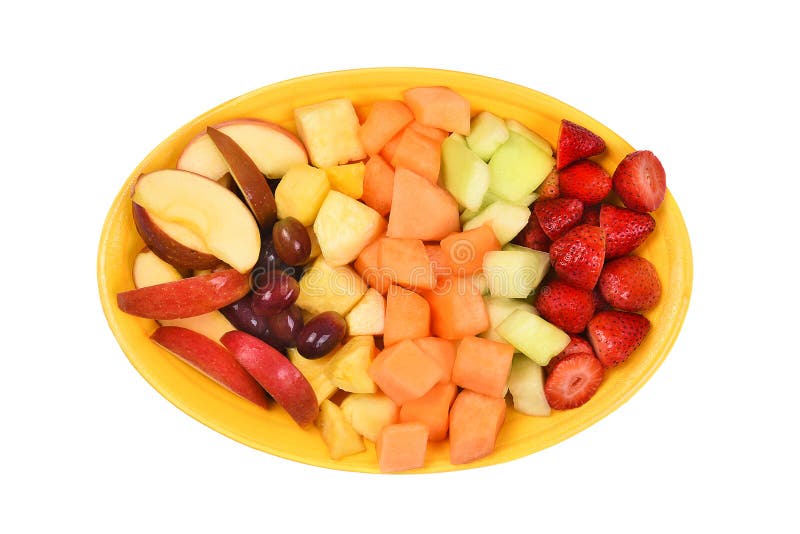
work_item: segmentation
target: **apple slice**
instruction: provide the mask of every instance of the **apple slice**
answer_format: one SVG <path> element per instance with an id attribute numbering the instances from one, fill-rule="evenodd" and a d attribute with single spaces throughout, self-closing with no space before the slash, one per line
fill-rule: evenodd
<path id="1" fill-rule="evenodd" d="M 216 257 L 242 273 L 248 272 L 257 261 L 260 250 L 260 235 L 258 225 L 249 209 L 234 193 L 215 182 L 197 174 L 180 170 L 166 169 L 144 174 L 138 178 L 134 188 L 133 202 L 144 208 L 149 214 L 184 227 L 202 239 L 208 250 Z"/>
<path id="2" fill-rule="evenodd" d="M 176 326 L 161 326 L 150 336 L 153 341 L 231 391 L 261 407 L 268 408 L 269 404 L 264 391 L 256 381 L 236 360 L 230 352 L 212 340 L 198 333 L 188 329 Z"/>
<path id="3" fill-rule="evenodd" d="M 150 250 L 166 262 L 177 268 L 198 270 L 209 269 L 219 264 L 220 260 L 207 250 L 203 241 L 189 230 L 177 224 L 151 216 L 142 206 L 132 202 L 133 220 L 138 232 Z"/>
<path id="4" fill-rule="evenodd" d="M 269 178 L 281 178 L 292 165 L 308 163 L 308 157 L 304 146 L 298 137 L 284 128 L 274 123 L 255 119 L 238 119 L 214 125 L 214 128 L 228 136 L 247 153 L 262 173 Z M 228 165 L 207 133 L 202 133 L 189 142 L 177 162 L 177 168 L 199 174 L 214 180 L 220 180 L 228 171 Z"/>
<path id="5" fill-rule="evenodd" d="M 126 291 L 117 294 L 117 302 L 120 309 L 129 314 L 141 317 L 159 320 L 179 319 L 201 315 L 221 308 L 238 300 L 250 291 L 250 277 L 233 269 L 227 269 L 209 274 Z"/>
<path id="6" fill-rule="evenodd" d="M 232 331 L 222 337 L 221 342 L 232 352 L 234 357 L 255 379 L 289 414 L 301 427 L 313 422 L 319 411 L 319 406 L 315 392 L 306 378 L 290 361 L 279 352 L 259 339 L 240 331 Z"/>
<path id="7" fill-rule="evenodd" d="M 273 194 L 261 172 L 245 151 L 230 137 L 224 133 L 212 127 L 207 127 L 207 133 L 217 148 L 230 169 L 230 173 L 259 224 L 263 228 L 270 229 L 277 219 L 277 210 Z"/>
<path id="8" fill-rule="evenodd" d="M 137 288 L 146 287 L 183 279 L 182 275 L 174 267 L 157 256 L 153 251 L 145 249 L 136 256 L 133 267 L 133 279 Z M 180 326 L 197 332 L 217 342 L 226 332 L 236 329 L 219 311 L 213 311 L 202 315 L 180 319 L 158 321 L 164 326 Z"/>

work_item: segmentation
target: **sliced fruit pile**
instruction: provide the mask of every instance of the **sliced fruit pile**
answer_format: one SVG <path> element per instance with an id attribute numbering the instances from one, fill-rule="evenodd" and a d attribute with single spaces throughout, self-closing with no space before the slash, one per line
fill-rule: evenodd
<path id="1" fill-rule="evenodd" d="M 662 289 L 654 265 L 632 253 L 656 228 L 653 216 L 666 193 L 664 169 L 651 151 L 637 151 L 624 158 L 611 176 L 591 158 L 605 152 L 605 141 L 582 126 L 563 119 L 555 152 L 547 140 L 512 118 L 502 118 L 485 111 L 473 115 L 468 100 L 447 87 L 418 87 L 405 90 L 402 99 L 362 103 L 362 121 L 349 99 L 330 100 L 294 109 L 296 134 L 263 120 L 241 119 L 211 126 L 188 144 L 173 168 L 140 175 L 132 192 L 133 218 L 146 247 L 132 265 L 136 289 L 117 294 L 120 310 L 160 322 L 152 340 L 245 399 L 267 409 L 273 398 L 301 427 L 314 424 L 335 460 L 366 450 L 364 439 L 374 442 L 381 471 L 394 472 L 424 467 L 428 442 L 448 440 L 452 464 L 469 463 L 491 454 L 505 418 L 508 396 L 517 411 L 535 417 L 578 407 L 588 402 L 602 385 L 606 370 L 627 360 L 650 330 L 650 322 L 640 313 L 656 305 Z M 623 205 L 609 201 L 614 192 Z"/>

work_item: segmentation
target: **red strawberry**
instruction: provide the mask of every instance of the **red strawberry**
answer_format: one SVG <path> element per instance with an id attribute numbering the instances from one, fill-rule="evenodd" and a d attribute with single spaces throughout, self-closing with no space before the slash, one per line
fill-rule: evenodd
<path id="1" fill-rule="evenodd" d="M 611 310 L 598 313 L 590 320 L 587 326 L 587 336 L 600 362 L 606 367 L 611 367 L 623 362 L 628 358 L 639 345 L 649 331 L 651 326 L 649 320 L 643 316 L 635 313 Z"/>
<path id="2" fill-rule="evenodd" d="M 556 363 L 547 378 L 544 387 L 545 396 L 551 408 L 558 410 L 564 410 L 578 407 L 586 403 L 595 394 L 603 380 L 605 372 L 601 363 L 594 355 L 587 353 L 578 353 L 567 356 Z"/>
<path id="3" fill-rule="evenodd" d="M 580 199 L 584 204 L 591 205 L 600 203 L 610 192 L 612 188 L 612 178 L 602 167 L 590 160 L 579 160 L 559 171 L 559 188 L 561 197 Z"/>
<path id="4" fill-rule="evenodd" d="M 556 168 L 560 170 L 575 161 L 602 153 L 605 149 L 605 143 L 603 139 L 586 128 L 565 119 L 562 119 L 559 132 L 556 157 Z"/>
<path id="5" fill-rule="evenodd" d="M 612 307 L 605 300 L 602 295 L 597 285 L 592 291 L 594 307 L 596 313 L 600 311 L 604 311 L 609 309 Z"/>
<path id="6" fill-rule="evenodd" d="M 570 342 L 561 353 L 551 359 L 545 369 L 545 373 L 549 375 L 557 363 L 566 357 L 575 354 L 584 353 L 594 356 L 594 352 L 590 344 L 583 338 L 575 336 L 570 336 Z"/>
<path id="7" fill-rule="evenodd" d="M 603 230 L 599 227 L 588 225 L 580 225 L 568 231 L 564 236 L 553 242 L 550 248 L 550 260 L 557 275 L 563 280 L 577 288 L 589 291 L 595 286 L 603 266 L 605 255 L 605 238 Z"/>
<path id="8" fill-rule="evenodd" d="M 666 176 L 663 166 L 656 156 L 651 151 L 636 151 L 626 156 L 618 165 L 613 176 L 613 188 L 627 207 L 641 212 L 650 212 L 656 210 L 661 204 L 666 194 Z"/>
<path id="9" fill-rule="evenodd" d="M 551 244 L 551 240 L 544 232 L 539 224 L 538 219 L 532 211 L 528 223 L 513 240 L 513 243 L 539 251 L 548 252 Z"/>
<path id="10" fill-rule="evenodd" d="M 580 200 L 574 199 L 556 198 L 541 201 L 537 200 L 533 205 L 533 210 L 543 231 L 551 240 L 555 240 L 562 236 L 565 232 L 574 226 L 580 221 L 583 211 L 583 205 Z"/>
<path id="11" fill-rule="evenodd" d="M 543 200 L 556 198 L 560 196 L 559 183 L 559 173 L 554 168 L 537 189 L 538 199 Z"/>
<path id="12" fill-rule="evenodd" d="M 568 333 L 578 333 L 583 331 L 594 314 L 594 303 L 591 291 L 578 289 L 558 279 L 554 279 L 542 287 L 537 295 L 534 305 L 543 318 Z"/>
<path id="13" fill-rule="evenodd" d="M 613 307 L 625 311 L 635 312 L 647 310 L 656 304 L 661 294 L 661 284 L 656 270 L 653 264 L 646 259 L 638 256 L 625 256 L 607 263 L 604 267 L 598 282 L 598 286 L 604 299 Z"/>
<path id="14" fill-rule="evenodd" d="M 600 212 L 600 205 L 595 205 L 591 206 L 585 206 L 584 209 L 583 215 L 581 219 L 580 224 L 587 224 L 595 226 L 600 226 L 599 216 Z"/>
<path id="15" fill-rule="evenodd" d="M 641 245 L 654 230 L 656 223 L 652 216 L 647 213 L 642 213 L 625 208 L 621 208 L 608 204 L 603 204 L 600 209 L 599 224 L 606 234 L 606 259 L 627 255 Z"/>

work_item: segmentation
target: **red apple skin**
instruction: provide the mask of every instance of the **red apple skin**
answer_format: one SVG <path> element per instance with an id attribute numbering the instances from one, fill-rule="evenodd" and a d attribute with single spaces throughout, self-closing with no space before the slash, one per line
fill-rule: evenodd
<path id="1" fill-rule="evenodd" d="M 264 390 L 256 381 L 236 360 L 230 352 L 206 336 L 185 328 L 174 326 L 161 326 L 150 336 L 153 341 L 231 391 L 263 408 L 269 408 L 269 400 Z"/>
<path id="2" fill-rule="evenodd" d="M 277 209 L 273 193 L 267 184 L 266 179 L 250 157 L 231 137 L 212 127 L 208 127 L 206 132 L 213 142 L 228 165 L 231 174 L 261 228 L 271 228 L 277 219 Z"/>
<path id="3" fill-rule="evenodd" d="M 132 203 L 133 209 L 133 219 L 138 232 L 146 244 L 157 256 L 179 269 L 194 269 L 199 270 L 210 269 L 220 264 L 220 260 L 212 255 L 197 251 L 185 246 L 172 238 L 156 224 L 145 209 L 136 203 Z"/>
<path id="4" fill-rule="evenodd" d="M 250 280 L 249 273 L 243 274 L 232 268 L 153 286 L 139 288 L 123 292 L 117 294 L 117 304 L 122 311 L 136 316 L 159 320 L 180 319 L 205 314 L 237 301 L 250 291 Z"/>
<path id="5" fill-rule="evenodd" d="M 240 331 L 232 331 L 223 335 L 220 341 L 230 350 L 234 357 L 255 379 L 290 415 L 301 427 L 311 424 L 317 417 L 319 408 L 315 393 L 308 381 L 296 367 L 282 354 L 259 339 Z"/>

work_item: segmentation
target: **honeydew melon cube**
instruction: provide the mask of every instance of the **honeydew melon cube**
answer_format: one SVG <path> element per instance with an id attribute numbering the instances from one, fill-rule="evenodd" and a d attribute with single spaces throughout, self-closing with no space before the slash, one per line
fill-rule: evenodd
<path id="1" fill-rule="evenodd" d="M 490 324 L 490 328 L 479 336 L 493 341 L 502 342 L 506 341 L 496 331 L 497 326 L 501 323 L 515 310 L 521 309 L 538 315 L 538 311 L 527 300 L 492 296 L 484 296 L 484 300 L 489 318 Z"/>
<path id="2" fill-rule="evenodd" d="M 488 222 L 491 226 L 500 244 L 503 245 L 511 241 L 526 225 L 530 216 L 530 209 L 526 207 L 516 206 L 504 201 L 496 201 L 483 209 L 463 224 L 463 230 L 465 231 L 480 227 Z"/>
<path id="3" fill-rule="evenodd" d="M 488 190 L 490 177 L 488 165 L 469 148 L 463 136 L 453 133 L 442 142 L 441 151 L 441 173 L 443 186 L 450 192 L 460 205 L 473 210 L 480 208 L 484 196 Z"/>
<path id="4" fill-rule="evenodd" d="M 521 354 L 515 354 L 512 361 L 512 365 L 508 381 L 508 388 L 512 397 L 514 408 L 521 413 L 532 416 L 541 416 L 545 417 L 551 415 L 551 409 L 547 401 L 544 391 L 544 375 L 542 367 L 529 358 Z"/>
<path id="5" fill-rule="evenodd" d="M 470 133 L 466 138 L 467 145 L 474 153 L 484 161 L 488 162 L 499 147 L 508 140 L 509 135 L 509 131 L 505 123 L 502 119 L 491 113 L 484 111 L 472 118 Z"/>
<path id="6" fill-rule="evenodd" d="M 552 324 L 535 314 L 519 309 L 512 312 L 496 329 L 497 333 L 507 342 L 511 344 L 515 349 L 531 359 L 540 366 L 546 366 L 552 358 L 560 353 L 570 343 L 570 336 Z"/>
<path id="7" fill-rule="evenodd" d="M 501 146 L 496 151 L 489 162 L 490 176 L 489 191 L 501 198 L 511 202 L 518 201 L 532 192 L 540 185 L 555 166 L 555 161 L 552 155 L 545 152 L 524 136 L 510 131 L 508 140 Z"/>
<path id="8" fill-rule="evenodd" d="M 483 264 L 483 271 L 488 281 L 489 295 L 511 298 L 527 298 L 539 284 L 547 272 L 549 265 L 549 254 L 544 252 L 523 247 L 515 247 L 497 251 L 489 251 L 484 255 Z"/>
<path id="9" fill-rule="evenodd" d="M 527 127 L 515 119 L 506 119 L 505 123 L 508 129 L 509 130 L 524 136 L 534 143 L 538 147 L 543 151 L 552 156 L 553 154 L 553 149 L 549 142 L 540 135 Z"/>

